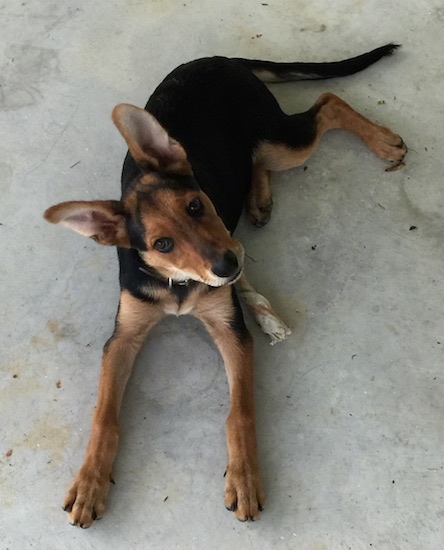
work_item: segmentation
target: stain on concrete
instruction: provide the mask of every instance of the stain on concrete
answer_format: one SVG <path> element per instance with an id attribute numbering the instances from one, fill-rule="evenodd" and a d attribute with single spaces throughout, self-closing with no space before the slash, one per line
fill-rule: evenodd
<path id="1" fill-rule="evenodd" d="M 35 104 L 41 96 L 40 87 L 43 83 L 46 83 L 59 73 L 59 61 L 56 50 L 22 44 L 11 44 L 6 48 L 5 55 L 6 60 L 0 70 L 0 111 L 12 111 Z"/>
<path id="2" fill-rule="evenodd" d="M 51 319 L 47 321 L 45 328 L 32 336 L 30 343 L 31 346 L 45 348 L 52 347 L 63 339 L 63 338 L 72 337 L 78 334 L 73 324 L 68 323 L 64 323 L 55 319 Z"/>
<path id="3" fill-rule="evenodd" d="M 17 445 L 17 452 L 20 452 L 20 447 L 25 446 L 36 451 L 48 453 L 48 460 L 51 464 L 60 463 L 63 459 L 63 453 L 71 438 L 72 428 L 67 424 L 61 424 L 59 419 L 46 415 L 36 420 L 32 427 L 30 432 L 26 435 L 21 443 Z"/>

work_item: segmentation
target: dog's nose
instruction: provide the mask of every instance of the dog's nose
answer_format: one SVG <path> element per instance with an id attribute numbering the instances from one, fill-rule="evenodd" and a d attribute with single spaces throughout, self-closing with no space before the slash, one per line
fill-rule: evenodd
<path id="1" fill-rule="evenodd" d="M 218 262 L 212 266 L 212 272 L 219 277 L 228 277 L 232 276 L 236 274 L 239 268 L 239 264 L 236 255 L 231 250 L 227 250 Z"/>

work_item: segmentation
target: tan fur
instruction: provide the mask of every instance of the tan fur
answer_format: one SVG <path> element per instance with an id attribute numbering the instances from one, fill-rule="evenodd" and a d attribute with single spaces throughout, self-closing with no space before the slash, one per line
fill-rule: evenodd
<path id="1" fill-rule="evenodd" d="M 406 148 L 401 137 L 388 129 L 378 125 L 369 120 L 357 112 L 344 101 L 336 95 L 329 93 L 325 93 L 319 97 L 316 104 L 321 106 L 317 116 L 318 124 L 318 141 L 325 131 L 335 128 L 338 128 L 349 131 L 362 140 L 365 144 L 374 154 L 380 158 L 395 161 L 399 161 L 403 159 L 406 153 Z"/>
<path id="2" fill-rule="evenodd" d="M 293 149 L 286 145 L 281 143 L 273 143 L 265 141 L 260 144 L 256 150 L 252 161 L 264 169 L 274 171 L 282 171 L 299 166 L 304 163 L 316 147 L 317 143 L 303 149 Z"/>
<path id="3" fill-rule="evenodd" d="M 100 517 L 104 510 L 111 480 L 111 469 L 117 452 L 119 435 L 118 417 L 124 391 L 135 359 L 149 331 L 163 316 L 163 311 L 156 306 L 136 299 L 126 291 L 121 291 L 119 310 L 116 320 L 116 330 L 104 349 L 101 366 L 97 404 L 95 409 L 90 437 L 86 451 L 83 466 L 75 477 L 65 497 L 63 508 L 68 511 L 71 523 L 87 528 L 96 517 Z"/>
<path id="4" fill-rule="evenodd" d="M 230 325 L 232 314 L 229 297 L 230 287 L 223 287 L 217 291 L 217 296 L 207 295 L 197 304 L 194 315 L 202 321 L 214 339 L 223 358 L 228 379 L 230 392 L 230 411 L 226 422 L 228 455 L 225 489 L 225 507 L 234 511 L 237 518 L 243 521 L 257 518 L 265 503 L 265 499 L 257 459 L 257 447 L 255 427 L 255 413 L 253 387 L 253 348 L 251 335 L 240 345 Z"/>
<path id="5" fill-rule="evenodd" d="M 214 260 L 226 250 L 232 250 L 237 256 L 240 267 L 243 262 L 244 253 L 242 245 L 229 234 L 215 210 L 209 198 L 202 192 L 190 191 L 179 194 L 172 190 L 163 189 L 153 195 L 154 207 L 148 205 L 141 210 L 142 222 L 145 228 L 149 250 L 140 254 L 145 262 L 157 270 L 165 277 L 180 281 L 192 279 L 213 286 L 219 286 L 226 282 L 215 275 L 212 271 Z M 186 205 L 195 197 L 199 197 L 204 205 L 204 213 L 197 227 L 195 223 L 185 213 Z M 173 251 L 167 254 L 160 254 L 152 248 L 156 240 L 162 237 L 171 237 L 175 244 Z"/>
<path id="6" fill-rule="evenodd" d="M 316 116 L 316 137 L 309 146 L 304 148 L 294 149 L 283 143 L 273 143 L 266 141 L 259 144 L 253 155 L 253 170 L 252 187 L 247 200 L 247 212 L 252 223 L 259 226 L 268 221 L 272 200 L 268 171 L 281 171 L 301 166 L 309 157 L 318 146 L 322 136 L 327 131 L 333 129 L 343 129 L 351 132 L 363 141 L 366 146 L 380 158 L 395 161 L 401 161 L 405 156 L 407 149 L 401 137 L 388 129 L 372 122 L 357 112 L 339 97 L 331 93 L 323 93 L 314 104 L 320 108 Z"/>
<path id="7" fill-rule="evenodd" d="M 102 362 L 97 405 L 95 410 L 91 432 L 83 466 L 74 479 L 67 493 L 63 506 L 69 513 L 70 521 L 83 527 L 89 526 L 93 520 L 103 514 L 111 480 L 111 470 L 117 451 L 119 434 L 118 417 L 123 394 L 137 353 L 150 330 L 174 304 L 164 296 L 159 295 L 160 300 L 155 305 L 143 302 L 133 297 L 126 291 L 122 291 L 115 332 L 105 347 Z M 227 420 L 227 430 L 228 462 L 226 479 L 225 502 L 227 507 L 234 510 L 240 520 L 255 519 L 265 503 L 257 460 L 253 387 L 253 366 L 252 341 L 250 336 L 241 346 L 229 323 L 233 316 L 233 307 L 229 298 L 231 290 L 229 286 L 224 286 L 209 293 L 206 285 L 199 285 L 176 313 L 190 313 L 200 319 L 214 338 L 224 360 L 230 388 L 230 410 Z"/>
<path id="8" fill-rule="evenodd" d="M 260 227 L 269 221 L 273 202 L 272 199 L 270 184 L 270 170 L 265 168 L 258 162 L 253 164 L 252 171 L 252 178 L 251 187 L 246 202 L 246 211 L 251 223 L 256 226 Z"/>

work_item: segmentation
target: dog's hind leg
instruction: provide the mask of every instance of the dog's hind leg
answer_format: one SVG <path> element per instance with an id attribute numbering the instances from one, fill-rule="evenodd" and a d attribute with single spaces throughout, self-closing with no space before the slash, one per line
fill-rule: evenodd
<path id="1" fill-rule="evenodd" d="M 267 299 L 256 291 L 244 275 L 242 275 L 235 285 L 239 298 L 243 301 L 264 333 L 270 337 L 271 341 L 271 345 L 284 340 L 291 334 L 291 330 L 276 313 Z"/>
<path id="2" fill-rule="evenodd" d="M 257 228 L 263 227 L 269 221 L 273 204 L 270 183 L 270 171 L 259 164 L 254 164 L 252 168 L 252 177 L 250 190 L 246 200 L 246 211 L 250 221 Z"/>
<path id="3" fill-rule="evenodd" d="M 114 334 L 104 347 L 100 376 L 97 404 L 94 414 L 91 433 L 86 452 L 84 462 L 68 490 L 63 505 L 64 510 L 68 512 L 70 524 L 85 528 L 89 527 L 94 519 L 100 518 L 104 511 L 111 480 L 111 470 L 117 451 L 119 435 L 118 417 L 124 390 L 132 369 L 133 362 L 149 331 L 160 319 L 163 314 L 155 305 L 139 300 L 126 291 L 122 291 Z"/>
<path id="4" fill-rule="evenodd" d="M 344 101 L 336 95 L 329 93 L 325 93 L 319 97 L 315 105 L 320 107 L 316 116 L 317 128 L 317 133 L 319 138 L 325 131 L 336 128 L 343 129 L 352 133 L 362 140 L 367 147 L 378 157 L 382 159 L 398 162 L 402 161 L 407 152 L 407 148 L 401 137 L 387 128 L 374 123 L 357 112 Z"/>
<path id="5" fill-rule="evenodd" d="M 341 129 L 349 131 L 361 139 L 370 150 L 381 159 L 401 162 L 408 150 L 401 137 L 388 129 L 372 122 L 357 112 L 344 101 L 332 93 L 326 93 L 321 95 L 311 109 L 304 113 L 287 116 L 283 114 L 266 131 L 263 138 L 253 153 L 253 164 L 264 170 L 279 171 L 297 167 L 304 163 L 317 147 L 323 134 L 327 131 L 333 129 Z"/>
<path id="6" fill-rule="evenodd" d="M 247 213 L 251 222 L 257 227 L 261 227 L 269 221 L 271 212 L 272 200 L 270 185 L 270 171 L 280 171 L 297 167 L 303 164 L 315 150 L 325 132 L 332 129 L 341 129 L 349 131 L 361 139 L 372 152 L 380 158 L 397 162 L 402 166 L 402 161 L 407 152 L 407 148 L 401 137 L 388 129 L 372 122 L 357 112 L 344 101 L 332 93 L 325 93 L 320 96 L 311 109 L 303 113 L 291 115 L 285 114 L 275 105 L 262 129 L 262 136 L 253 152 L 252 159 L 253 164 L 251 189 L 247 199 Z"/>

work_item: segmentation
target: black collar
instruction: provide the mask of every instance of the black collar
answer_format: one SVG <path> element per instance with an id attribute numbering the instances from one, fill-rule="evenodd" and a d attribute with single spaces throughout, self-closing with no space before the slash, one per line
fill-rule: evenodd
<path id="1" fill-rule="evenodd" d="M 167 284 L 170 289 L 174 286 L 188 286 L 191 281 L 192 280 L 179 281 L 175 281 L 171 278 L 166 278 L 157 273 L 153 268 L 152 271 L 148 271 L 148 270 L 141 266 L 139 266 L 139 270 L 147 275 Z"/>

